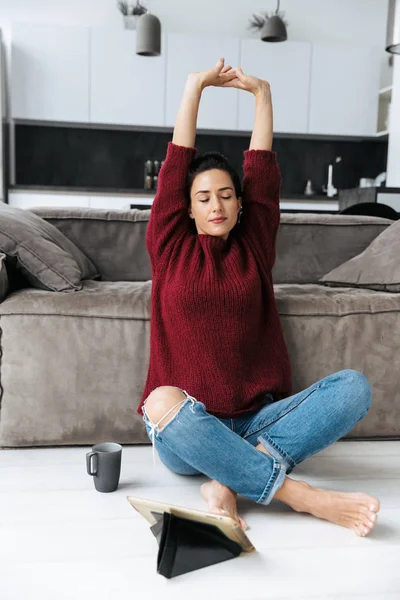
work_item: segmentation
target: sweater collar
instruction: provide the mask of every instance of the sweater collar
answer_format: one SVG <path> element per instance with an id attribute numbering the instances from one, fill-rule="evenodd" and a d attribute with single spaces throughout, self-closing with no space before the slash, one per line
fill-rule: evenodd
<path id="1" fill-rule="evenodd" d="M 218 256 L 223 254 L 227 252 L 230 246 L 231 240 L 231 236 L 228 236 L 227 241 L 220 237 L 204 234 L 197 234 L 198 239 L 202 246 L 205 252 L 210 254 L 214 256 Z"/>

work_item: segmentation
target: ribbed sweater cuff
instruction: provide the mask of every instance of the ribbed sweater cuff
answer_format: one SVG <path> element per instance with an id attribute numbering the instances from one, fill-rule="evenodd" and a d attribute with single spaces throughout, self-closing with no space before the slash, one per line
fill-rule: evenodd
<path id="1" fill-rule="evenodd" d="M 189 164 L 197 152 L 197 149 L 192 147 L 188 147 L 177 145 L 172 142 L 168 142 L 167 153 L 166 158 L 170 158 L 181 161 L 185 164 Z"/>
<path id="2" fill-rule="evenodd" d="M 244 161 L 256 166 L 259 165 L 264 166 L 262 165 L 273 163 L 277 161 L 277 154 L 275 151 L 263 150 L 244 150 Z"/>

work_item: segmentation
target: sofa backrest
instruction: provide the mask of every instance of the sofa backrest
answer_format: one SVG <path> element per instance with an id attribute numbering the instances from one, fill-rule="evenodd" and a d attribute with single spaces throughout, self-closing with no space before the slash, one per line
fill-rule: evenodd
<path id="1" fill-rule="evenodd" d="M 357 255 L 367 248 L 373 239 L 394 222 L 390 220 L 378 217 L 337 214 L 310 213 L 282 213 L 277 239 L 276 261 L 273 270 L 273 282 L 278 283 L 317 283 L 322 276 L 341 264 Z"/>
<path id="2" fill-rule="evenodd" d="M 151 266 L 145 243 L 145 237 L 150 210 L 112 210 L 81 208 L 58 208 L 38 207 L 31 210 L 54 225 L 72 241 L 90 258 L 97 268 L 103 281 L 146 281 L 152 279 Z"/>
<path id="3" fill-rule="evenodd" d="M 337 266 L 363 251 L 392 221 L 376 217 L 334 214 L 298 213 L 282 213 L 280 227 L 278 232 L 276 260 L 273 270 L 273 279 L 275 283 L 315 283 L 325 274 Z M 145 281 L 152 278 L 151 267 L 145 243 L 145 236 L 150 210 L 110 210 L 83 208 L 57 208 L 40 207 L 31 210 L 57 227 L 70 239 L 93 261 L 105 281 Z"/>

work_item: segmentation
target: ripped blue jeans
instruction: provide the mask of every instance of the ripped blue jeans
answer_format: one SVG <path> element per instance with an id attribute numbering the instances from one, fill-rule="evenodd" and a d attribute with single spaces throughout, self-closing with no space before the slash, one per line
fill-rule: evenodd
<path id="1" fill-rule="evenodd" d="M 235 418 L 218 418 L 206 412 L 205 405 L 182 390 L 184 397 L 174 408 L 179 407 L 178 412 L 160 428 L 148 418 L 145 403 L 142 409 L 147 432 L 161 460 L 170 470 L 183 475 L 194 475 L 203 474 L 225 485 L 239 494 L 261 504 L 269 504 L 277 490 L 283 485 L 286 474 L 290 473 L 296 465 L 330 445 L 348 433 L 368 412 L 372 398 L 371 387 L 363 374 L 353 370 L 342 370 L 326 377 L 303 391 L 279 401 L 274 401 L 272 394 L 266 393 L 264 406 L 258 411 Z M 257 444 L 262 444 L 269 455 L 256 449 Z"/>

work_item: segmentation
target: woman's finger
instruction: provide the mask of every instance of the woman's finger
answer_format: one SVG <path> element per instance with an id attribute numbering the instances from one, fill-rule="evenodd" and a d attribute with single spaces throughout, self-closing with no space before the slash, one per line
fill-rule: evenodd
<path id="1" fill-rule="evenodd" d="M 230 71 L 230 72 L 222 74 L 219 76 L 222 81 L 226 81 L 231 80 L 237 78 L 236 74 L 234 71 Z"/>
<path id="2" fill-rule="evenodd" d="M 215 70 L 219 73 L 220 73 L 224 66 L 224 58 L 219 58 L 215 66 Z"/>
<path id="3" fill-rule="evenodd" d="M 222 86 L 225 87 L 232 87 L 240 89 L 245 89 L 242 83 L 238 78 L 235 78 L 231 80 L 223 83 Z"/>
<path id="4" fill-rule="evenodd" d="M 227 65 L 229 66 L 225 66 L 222 70 L 221 73 L 226 73 L 232 69 L 231 65 Z"/>

